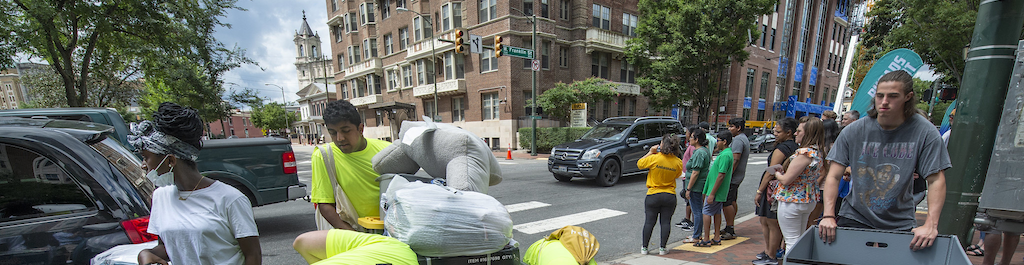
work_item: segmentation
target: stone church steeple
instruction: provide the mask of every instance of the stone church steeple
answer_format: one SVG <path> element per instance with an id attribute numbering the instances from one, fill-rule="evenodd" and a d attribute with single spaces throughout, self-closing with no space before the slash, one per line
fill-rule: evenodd
<path id="1" fill-rule="evenodd" d="M 297 71 L 297 76 L 300 89 L 305 87 L 312 83 L 324 84 L 326 78 L 327 83 L 333 83 L 334 71 L 331 58 L 322 52 L 321 41 L 319 35 L 312 30 L 307 21 L 305 11 L 303 11 L 303 20 L 298 31 L 294 34 L 295 52 L 295 64 Z"/>

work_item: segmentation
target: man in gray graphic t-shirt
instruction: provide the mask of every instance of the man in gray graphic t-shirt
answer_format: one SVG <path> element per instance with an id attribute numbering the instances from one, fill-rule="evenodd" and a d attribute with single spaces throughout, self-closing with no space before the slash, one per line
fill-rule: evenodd
<path id="1" fill-rule="evenodd" d="M 917 115 L 913 103 L 912 77 L 904 71 L 894 71 L 879 79 L 872 109 L 868 111 L 869 117 L 854 122 L 845 128 L 836 141 L 827 158 L 831 163 L 828 175 L 823 186 L 824 212 L 820 226 L 820 236 L 826 243 L 835 240 L 835 226 L 888 230 L 911 231 L 915 234 L 910 247 L 915 250 L 931 246 L 937 234 L 937 224 L 946 192 L 944 170 L 951 167 L 949 156 L 941 138 L 934 126 L 923 116 Z M 928 180 L 928 217 L 922 226 L 916 227 L 913 193 L 914 172 Z M 834 212 L 839 180 L 847 166 L 851 167 L 851 190 L 837 216 Z"/>

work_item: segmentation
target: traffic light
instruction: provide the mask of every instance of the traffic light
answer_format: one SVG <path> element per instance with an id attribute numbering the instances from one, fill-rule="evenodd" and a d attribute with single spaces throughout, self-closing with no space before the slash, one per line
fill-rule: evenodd
<path id="1" fill-rule="evenodd" d="M 498 35 L 494 37 L 494 56 L 497 58 L 502 56 L 502 36 Z"/>
<path id="2" fill-rule="evenodd" d="M 923 91 L 922 95 L 921 100 L 925 102 L 930 102 L 932 101 L 933 91 L 932 89 L 927 89 Z"/>
<path id="3" fill-rule="evenodd" d="M 464 45 L 465 44 L 464 35 L 464 31 L 461 29 L 457 29 L 455 32 L 455 52 L 457 53 L 461 53 L 465 52 L 466 49 Z"/>
<path id="4" fill-rule="evenodd" d="M 940 91 L 939 98 L 942 100 L 952 100 L 956 99 L 958 90 L 958 88 L 950 85 L 942 85 L 942 89 Z"/>

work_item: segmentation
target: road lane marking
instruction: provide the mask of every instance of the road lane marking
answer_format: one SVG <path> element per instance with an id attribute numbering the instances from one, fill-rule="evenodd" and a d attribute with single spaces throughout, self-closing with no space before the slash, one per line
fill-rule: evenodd
<path id="1" fill-rule="evenodd" d="M 546 203 L 535 201 L 526 202 L 522 203 L 507 205 L 505 206 L 508 212 L 511 213 L 521 211 L 545 207 L 550 206 L 551 205 Z"/>
<path id="2" fill-rule="evenodd" d="M 498 162 L 499 164 L 504 165 L 515 165 L 518 163 L 512 162 Z"/>
<path id="3" fill-rule="evenodd" d="M 763 165 L 767 164 L 767 161 L 757 161 L 753 162 L 749 162 L 748 165 Z"/>
<path id="4" fill-rule="evenodd" d="M 513 226 L 514 229 L 526 234 L 533 234 L 558 229 L 568 225 L 576 225 L 603 219 L 628 214 L 625 212 L 607 209 L 600 209 L 584 212 L 553 218 Z"/>

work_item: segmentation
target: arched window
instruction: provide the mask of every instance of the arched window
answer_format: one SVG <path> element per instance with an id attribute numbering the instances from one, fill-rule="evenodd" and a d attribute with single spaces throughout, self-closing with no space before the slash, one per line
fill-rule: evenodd
<path id="1" fill-rule="evenodd" d="M 310 57 L 317 57 L 317 48 L 314 44 L 314 46 L 311 46 L 310 53 Z"/>
<path id="2" fill-rule="evenodd" d="M 304 49 L 303 45 L 300 45 L 299 48 L 299 55 L 300 57 L 305 56 Z"/>

